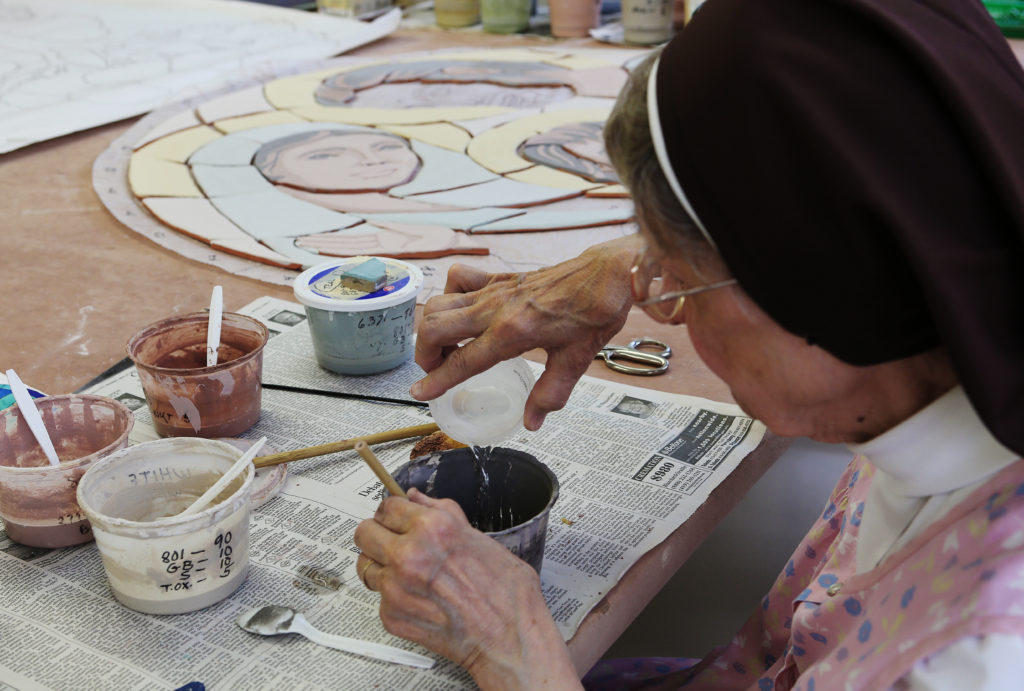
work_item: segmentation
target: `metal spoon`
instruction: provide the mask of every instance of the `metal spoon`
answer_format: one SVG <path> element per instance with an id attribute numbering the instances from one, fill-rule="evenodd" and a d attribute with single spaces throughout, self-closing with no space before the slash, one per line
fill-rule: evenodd
<path id="1" fill-rule="evenodd" d="M 246 632 L 267 636 L 292 633 L 297 633 L 320 645 L 380 660 L 428 669 L 434 665 L 434 659 L 397 648 L 380 644 L 322 632 L 314 628 L 302 614 L 284 606 L 270 605 L 249 610 L 241 615 L 235 622 Z"/>

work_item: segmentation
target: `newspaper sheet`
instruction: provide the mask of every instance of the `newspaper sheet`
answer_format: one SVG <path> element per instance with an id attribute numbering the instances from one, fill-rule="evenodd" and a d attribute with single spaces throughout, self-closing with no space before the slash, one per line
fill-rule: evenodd
<path id="1" fill-rule="evenodd" d="M 358 523 L 372 515 L 385 490 L 353 451 L 291 463 L 281 492 L 251 513 L 251 572 L 239 590 L 216 605 L 194 613 L 155 617 L 131 611 L 112 599 L 95 544 L 50 551 L 15 545 L 0 531 L 0 609 L 0 689 L 59 689 L 76 688 L 169 689 L 196 682 L 210 689 L 445 689 L 474 687 L 469 674 L 444 659 L 427 671 L 373 661 L 321 647 L 297 636 L 263 638 L 243 632 L 234 622 L 248 608 L 278 603 L 301 611 L 319 629 L 427 653 L 425 649 L 387 634 L 378 618 L 379 595 L 363 588 L 354 567 L 358 552 L 351 538 Z M 560 496 L 550 516 L 541 581 L 549 608 L 567 641 L 585 616 L 635 561 L 680 526 L 763 437 L 765 428 L 729 405 L 584 377 L 564 410 L 549 416 L 541 432 L 523 431 L 504 445 L 533 454 L 552 469 L 560 480 Z M 244 438 L 268 437 L 268 444 L 283 451 L 431 421 L 426 408 L 264 389 L 261 420 Z M 273 333 L 265 351 L 264 382 L 410 400 L 407 388 L 423 373 L 413 362 L 379 375 L 344 378 L 316 365 L 302 307 L 297 304 L 265 296 L 240 311 L 261 319 Z M 134 367 L 126 367 L 89 388 L 91 392 L 119 399 L 136 409 L 132 443 L 156 438 Z M 391 471 L 408 460 L 414 439 L 375 446 L 377 455 Z"/>

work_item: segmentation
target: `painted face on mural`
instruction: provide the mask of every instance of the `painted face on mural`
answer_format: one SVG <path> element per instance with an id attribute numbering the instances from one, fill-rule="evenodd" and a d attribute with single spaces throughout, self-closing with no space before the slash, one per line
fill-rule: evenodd
<path id="1" fill-rule="evenodd" d="M 404 139 L 385 134 L 373 133 L 328 132 L 318 132 L 304 140 L 274 142 L 271 149 L 261 150 L 254 162 L 267 178 L 276 183 L 305 190 L 323 192 L 347 192 L 384 191 L 409 181 L 419 169 L 420 161 Z"/>

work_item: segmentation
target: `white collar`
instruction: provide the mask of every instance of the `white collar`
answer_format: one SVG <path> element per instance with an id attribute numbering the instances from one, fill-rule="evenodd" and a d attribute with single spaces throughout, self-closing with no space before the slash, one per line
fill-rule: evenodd
<path id="1" fill-rule="evenodd" d="M 889 475 L 892 491 L 905 497 L 922 497 L 954 491 L 986 479 L 1020 458 L 996 440 L 981 421 L 961 387 L 957 386 L 906 420 L 870 441 L 848 447 L 854 452 L 866 456 L 877 469 Z"/>

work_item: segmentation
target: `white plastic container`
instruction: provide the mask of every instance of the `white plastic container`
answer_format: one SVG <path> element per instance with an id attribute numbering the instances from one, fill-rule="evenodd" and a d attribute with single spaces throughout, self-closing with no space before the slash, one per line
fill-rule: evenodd
<path id="1" fill-rule="evenodd" d="M 396 367 L 412 357 L 414 345 L 414 316 L 416 300 L 423 284 L 423 274 L 417 266 L 396 259 L 364 257 L 338 259 L 314 266 L 298 276 L 294 283 L 295 298 L 305 306 L 315 355 L 321 367 L 334 372 L 357 375 L 379 373 Z M 377 259 L 386 266 L 387 284 L 379 290 L 364 292 L 341 283 L 343 275 L 370 259 Z"/>
<path id="2" fill-rule="evenodd" d="M 429 408 L 434 420 L 445 434 L 458 441 L 471 446 L 492 446 L 510 437 L 522 427 L 525 403 L 533 387 L 535 378 L 529 364 L 522 358 L 514 358 L 500 363 L 454 387 L 441 396 L 429 402 Z"/>
<path id="3" fill-rule="evenodd" d="M 128 447 L 97 462 L 83 476 L 77 488 L 78 503 L 90 521 L 113 595 L 120 602 L 133 610 L 154 614 L 177 614 L 196 610 L 213 604 L 232 594 L 245 580 L 249 566 L 249 501 L 255 472 L 251 465 L 206 509 L 190 516 L 177 516 L 230 468 L 243 451 L 225 442 L 198 438 L 168 438 Z"/>

